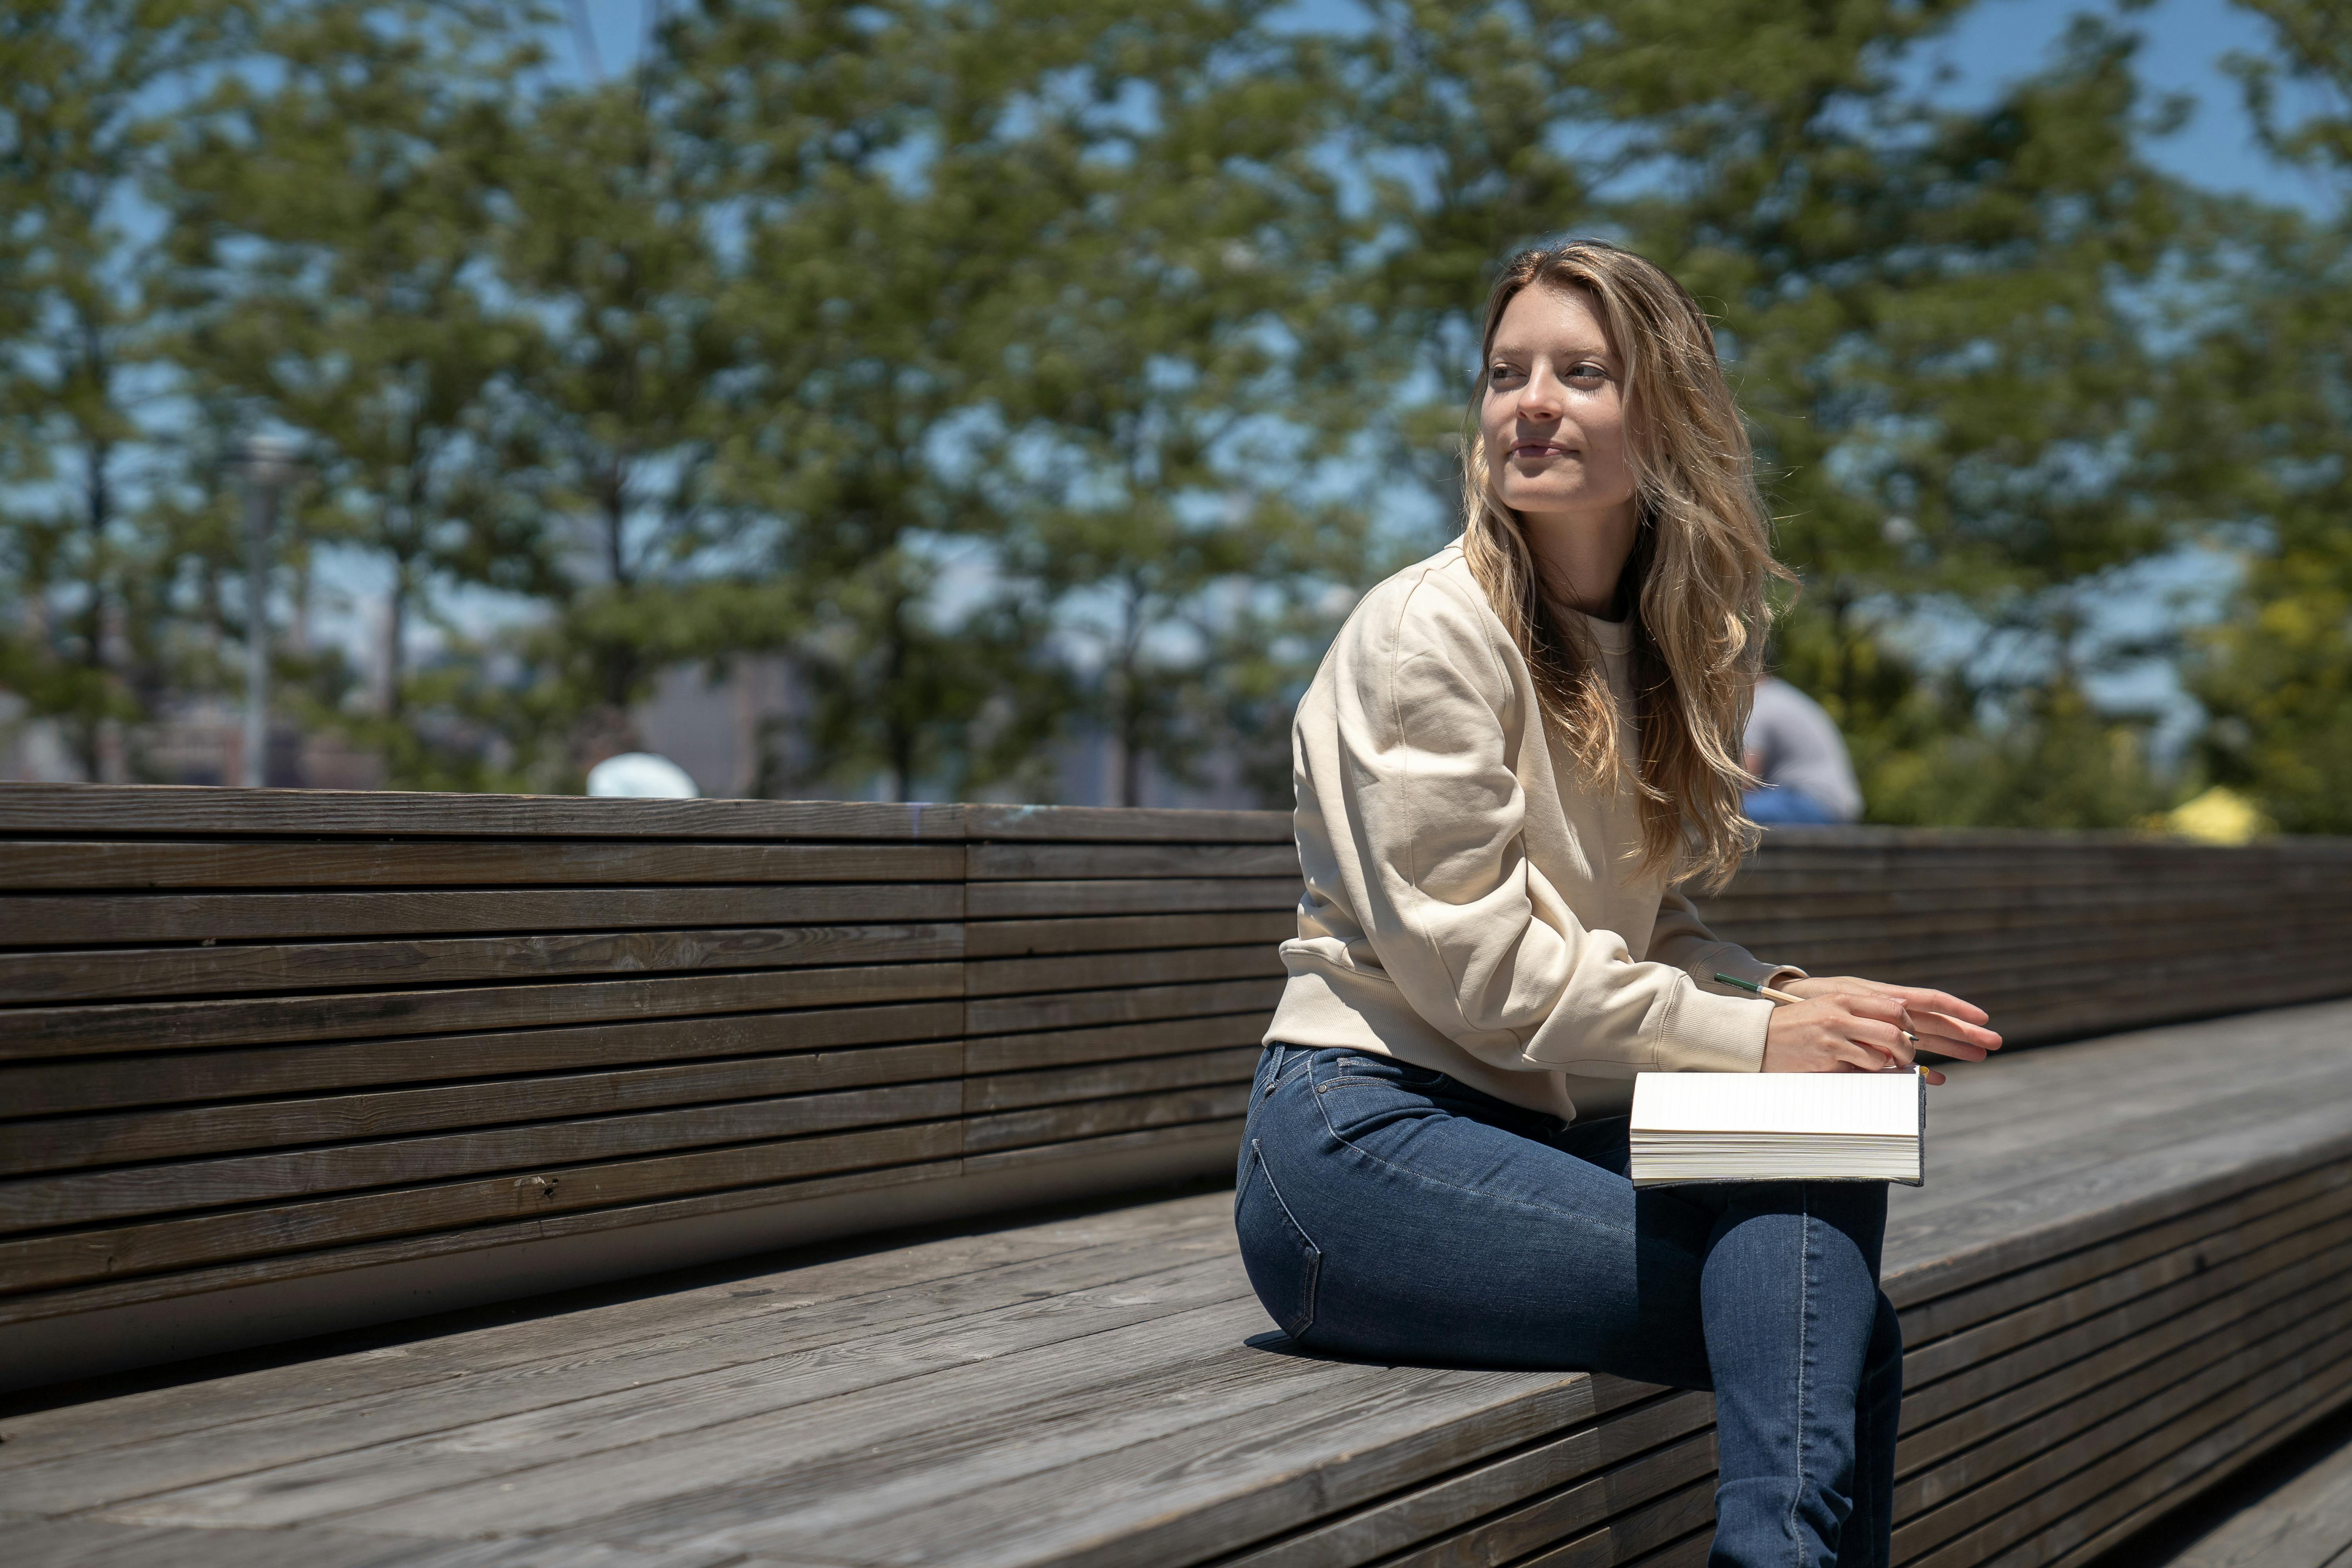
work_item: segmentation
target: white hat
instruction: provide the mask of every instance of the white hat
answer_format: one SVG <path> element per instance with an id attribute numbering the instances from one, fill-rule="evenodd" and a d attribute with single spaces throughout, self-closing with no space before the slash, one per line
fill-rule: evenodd
<path id="1" fill-rule="evenodd" d="M 699 792 L 694 781 L 684 770 L 667 759 L 653 753 L 639 752 L 618 754 L 597 763 L 587 774 L 586 790 L 591 796 L 655 798 L 698 798 Z"/>

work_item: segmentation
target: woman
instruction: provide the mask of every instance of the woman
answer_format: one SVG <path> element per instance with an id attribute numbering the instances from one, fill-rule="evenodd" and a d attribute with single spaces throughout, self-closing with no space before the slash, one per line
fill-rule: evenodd
<path id="1" fill-rule="evenodd" d="M 1255 1085 L 1237 1180 L 1236 1220 L 1253 1286 L 1279 1325 L 1305 1345 L 1370 1358 L 1583 1368 L 1716 1393 L 1719 1451 L 1716 1564 L 1885 1563 L 1900 1383 L 1898 1327 L 1876 1280 L 1885 1190 L 1880 1184 L 1773 1183 L 1633 1190 L 1624 1116 L 1638 1070 L 1853 1071 L 1911 1064 L 1915 1045 L 1972 1060 L 2000 1045 L 1977 1007 L 1937 991 L 1808 976 L 1713 939 L 1675 883 L 1720 883 L 1752 844 L 1737 747 L 1759 660 L 1772 561 L 1744 432 L 1699 308 L 1663 270 L 1614 247 L 1580 241 L 1513 258 L 1486 311 L 1485 369 L 1465 447 L 1465 532 L 1454 544 L 1374 588 L 1348 620 L 1301 704 L 1294 731 L 1297 839 L 1307 884 L 1284 992 Z M 1805 999 L 1781 1008 L 1717 984 L 1717 971 L 1774 984 Z"/>

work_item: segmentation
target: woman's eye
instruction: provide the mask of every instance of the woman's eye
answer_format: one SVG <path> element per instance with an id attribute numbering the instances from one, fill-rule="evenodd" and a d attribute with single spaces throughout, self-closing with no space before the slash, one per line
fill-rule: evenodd
<path id="1" fill-rule="evenodd" d="M 1586 361 L 1572 366 L 1569 373 L 1569 378 L 1576 381 L 1598 380 L 1604 381 L 1608 379 L 1608 373 L 1605 367 Z"/>

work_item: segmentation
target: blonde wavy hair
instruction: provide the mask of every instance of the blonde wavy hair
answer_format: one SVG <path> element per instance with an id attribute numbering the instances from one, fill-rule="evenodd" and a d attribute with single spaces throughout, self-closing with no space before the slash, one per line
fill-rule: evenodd
<path id="1" fill-rule="evenodd" d="M 1742 813 L 1741 741 L 1769 624 L 1768 584 L 1796 579 L 1773 558 L 1749 443 L 1703 311 L 1686 290 L 1654 263 L 1604 242 L 1578 240 L 1517 253 L 1507 261 L 1486 305 L 1480 353 L 1487 354 L 1510 300 L 1530 286 L 1580 292 L 1593 309 L 1622 366 L 1624 417 L 1640 523 L 1619 596 L 1632 602 L 1639 767 L 1630 770 L 1605 673 L 1580 620 L 1550 613 L 1519 517 L 1498 499 L 1478 419 L 1489 370 L 1483 363 L 1465 439 L 1465 552 L 1472 572 L 1528 665 L 1546 720 L 1557 728 L 1591 785 L 1608 790 L 1629 775 L 1641 801 L 1642 868 L 1720 888 L 1756 843 L 1759 831 Z"/>

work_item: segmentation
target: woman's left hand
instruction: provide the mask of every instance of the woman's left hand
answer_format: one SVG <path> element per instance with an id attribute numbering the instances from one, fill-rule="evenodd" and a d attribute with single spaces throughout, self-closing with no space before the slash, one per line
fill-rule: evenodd
<path id="1" fill-rule="evenodd" d="M 1843 994 L 1884 997 L 1900 1002 L 1906 1015 L 1905 1027 L 1916 1037 L 1916 1048 L 1962 1060 L 1979 1061 L 2002 1046 L 2001 1037 L 1986 1026 L 1990 1016 L 1981 1008 L 1948 994 L 1927 988 L 1896 985 L 1849 976 L 1798 978 L 1777 984 L 1775 988 L 1806 999 Z M 1926 1070 L 1929 1083 L 1942 1083 L 1944 1076 L 1931 1068 Z"/>

